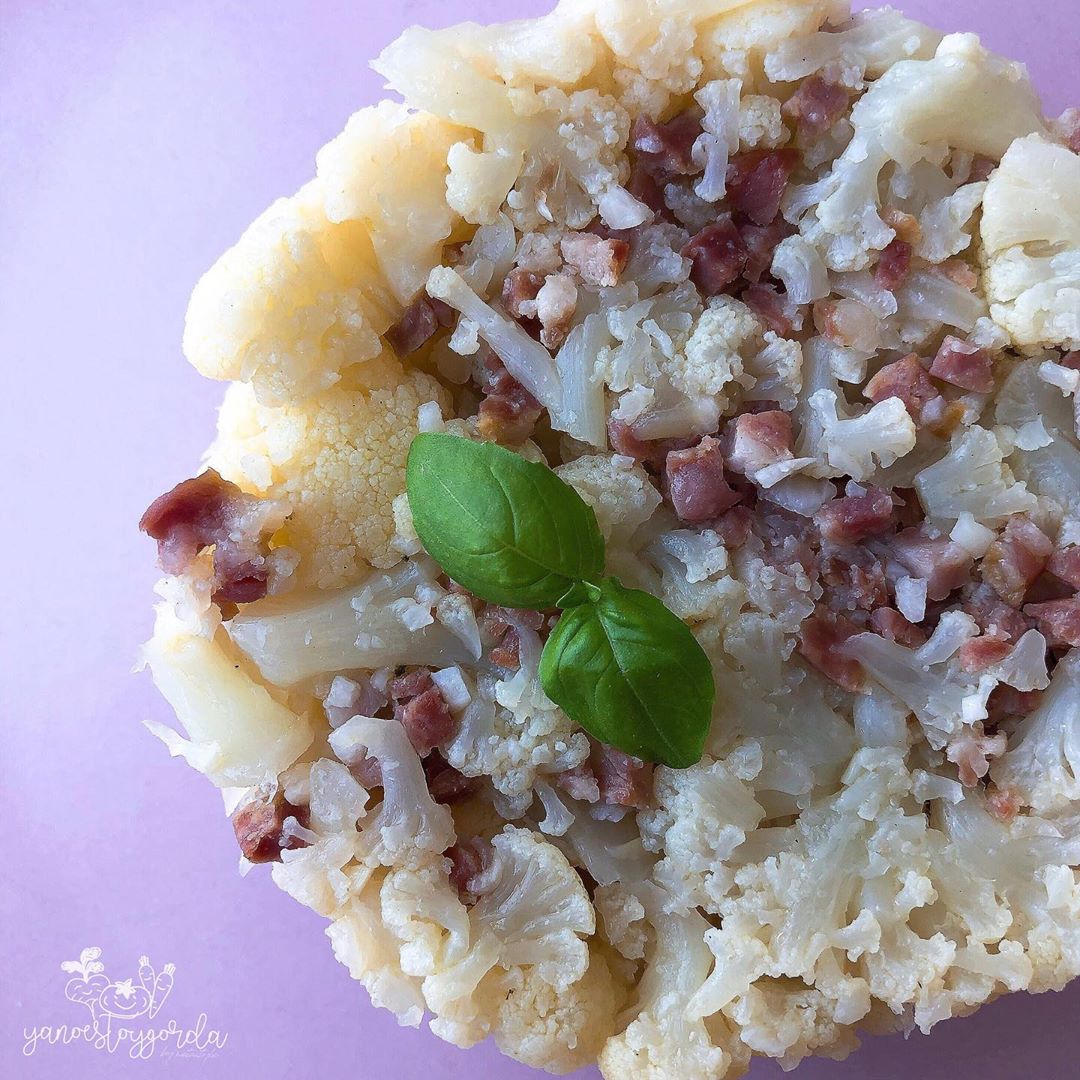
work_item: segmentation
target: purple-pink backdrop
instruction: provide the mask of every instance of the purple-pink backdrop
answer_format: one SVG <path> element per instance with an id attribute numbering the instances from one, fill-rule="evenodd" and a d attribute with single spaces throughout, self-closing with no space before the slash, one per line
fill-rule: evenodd
<path id="1" fill-rule="evenodd" d="M 482 1047 L 465 1054 L 445 1047 L 425 1030 L 399 1030 L 332 958 L 320 919 L 278 891 L 263 872 L 239 878 L 236 849 L 217 794 L 199 776 L 165 754 L 140 721 L 170 718 L 146 678 L 129 674 L 138 644 L 150 628 L 152 549 L 134 530 L 141 509 L 163 487 L 192 472 L 211 434 L 220 387 L 200 380 L 182 361 L 179 345 L 186 298 L 194 281 L 273 197 L 294 191 L 312 173 L 314 152 L 381 89 L 366 63 L 408 23 L 538 14 L 545 0 L 261 1 L 10 0 L 0 8 L 0 337 L 3 534 L 10 554 L 0 584 L 0 723 L 4 848 L 0 893 L 0 1076 L 225 1078 L 344 1077 L 439 1080 L 483 1074 L 509 1080 L 535 1075 Z M 1064 994 L 1015 998 L 938 1029 L 931 1038 L 872 1040 L 845 1064 L 807 1062 L 804 1079 L 1074 1077 L 1080 1048 L 1080 988 Z M 131 1060 L 78 1043 L 23 1053 L 24 1029 L 85 1021 L 80 1007 L 65 1000 L 60 965 L 91 945 L 102 946 L 111 977 L 135 976 L 139 955 L 177 964 L 175 989 L 161 1016 L 183 1025 L 203 1011 L 229 1041 L 214 1057 Z M 1079 99 L 1076 0 L 908 0 L 907 11 L 949 29 L 978 29 L 989 45 L 1027 62 L 1053 111 Z M 776 1065 L 757 1063 L 752 1078 L 777 1078 Z"/>

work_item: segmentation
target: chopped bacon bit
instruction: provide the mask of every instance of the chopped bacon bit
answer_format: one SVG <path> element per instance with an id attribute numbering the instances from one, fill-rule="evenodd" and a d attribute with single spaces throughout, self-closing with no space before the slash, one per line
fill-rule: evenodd
<path id="1" fill-rule="evenodd" d="M 967 672 L 981 671 L 999 662 L 1009 655 L 1013 648 L 1012 644 L 1003 638 L 985 634 L 968 640 L 960 647 L 957 654 L 960 667 Z"/>
<path id="2" fill-rule="evenodd" d="M 986 807 L 991 816 L 1002 823 L 1007 824 L 1015 818 L 1023 806 L 1023 801 L 1019 793 L 1013 787 L 999 788 L 990 783 L 986 793 Z"/>
<path id="3" fill-rule="evenodd" d="M 919 626 L 910 622 L 898 611 L 889 607 L 878 607 L 870 615 L 870 625 L 873 630 L 888 641 L 895 642 L 909 648 L 916 648 L 925 643 L 927 636 L 926 632 Z"/>
<path id="4" fill-rule="evenodd" d="M 459 894 L 470 893 L 470 885 L 490 864 L 492 856 L 492 848 L 488 841 L 477 837 L 470 840 L 462 841 L 452 846 L 443 853 L 450 863 L 449 881 Z"/>
<path id="5" fill-rule="evenodd" d="M 971 266 L 961 259 L 955 258 L 939 264 L 937 270 L 950 280 L 968 290 L 974 290 L 978 283 L 978 276 Z"/>
<path id="6" fill-rule="evenodd" d="M 760 412 L 739 414 L 728 426 L 726 436 L 728 451 L 726 464 L 732 471 L 746 475 L 750 475 L 768 466 L 792 458 L 794 447 L 791 414 L 778 410 Z"/>
<path id="7" fill-rule="evenodd" d="M 801 135 L 811 137 L 819 136 L 829 130 L 847 110 L 849 98 L 847 89 L 818 75 L 814 75 L 805 80 L 782 107 L 782 115 L 796 122 Z"/>
<path id="8" fill-rule="evenodd" d="M 1075 153 L 1080 154 L 1080 109 L 1074 107 L 1065 110 L 1059 118 L 1052 125 L 1055 133 L 1068 148 Z"/>
<path id="9" fill-rule="evenodd" d="M 390 694 L 393 701 L 398 702 L 406 701 L 423 693 L 433 686 L 430 669 L 424 668 L 418 668 L 413 671 L 395 677 L 390 684 Z"/>
<path id="10" fill-rule="evenodd" d="M 1075 593 L 1075 588 L 1044 570 L 1029 587 L 1024 598 L 1025 603 L 1040 603 L 1054 600 L 1067 599 Z"/>
<path id="11" fill-rule="evenodd" d="M 888 603 L 888 584 L 881 562 L 868 553 L 856 548 L 827 558 L 822 565 L 821 583 L 825 590 L 824 602 L 831 610 L 839 612 L 871 611 Z"/>
<path id="12" fill-rule="evenodd" d="M 985 735 L 981 722 L 976 722 L 951 741 L 946 752 L 946 757 L 958 766 L 960 783 L 967 788 L 975 788 L 982 777 L 986 776 L 990 767 L 990 758 L 999 756 L 1005 752 L 1007 745 L 1007 736 L 1003 731 L 992 735 Z"/>
<path id="13" fill-rule="evenodd" d="M 882 212 L 882 217 L 886 224 L 894 230 L 897 239 L 913 247 L 917 246 L 922 238 L 922 231 L 921 226 L 917 218 L 903 211 L 893 208 L 888 208 Z"/>
<path id="14" fill-rule="evenodd" d="M 797 650 L 807 661 L 842 688 L 851 692 L 859 691 L 866 680 L 862 667 L 858 661 L 844 654 L 842 647 L 847 640 L 861 632 L 860 628 L 844 616 L 820 609 L 802 623 L 799 634 Z"/>
<path id="15" fill-rule="evenodd" d="M 535 300 L 545 282 L 545 275 L 536 271 L 519 267 L 510 271 L 504 282 L 502 292 L 503 305 L 508 314 L 516 320 L 535 315 Z"/>
<path id="16" fill-rule="evenodd" d="M 692 174 L 695 170 L 692 152 L 694 144 L 702 131 L 700 121 L 689 112 L 678 115 L 666 123 L 660 124 L 641 114 L 635 119 L 631 132 L 630 145 L 639 158 L 654 175 L 667 177 Z"/>
<path id="17" fill-rule="evenodd" d="M 917 355 L 913 353 L 882 367 L 867 383 L 863 391 L 864 397 L 875 403 L 894 397 L 900 399 L 913 419 L 918 420 L 926 403 L 939 395 Z"/>
<path id="18" fill-rule="evenodd" d="M 963 389 L 979 393 L 991 393 L 994 387 L 992 360 L 988 351 L 949 335 L 945 338 L 930 367 L 930 375 Z"/>
<path id="19" fill-rule="evenodd" d="M 742 546 L 746 543 L 751 534 L 752 515 L 747 507 L 741 505 L 737 505 L 719 517 L 713 527 L 728 550 L 733 550 Z"/>
<path id="20" fill-rule="evenodd" d="M 891 493 L 880 488 L 870 487 L 865 494 L 844 496 L 825 504 L 814 516 L 814 520 L 825 540 L 843 544 L 853 544 L 872 536 L 878 535 L 891 529 L 896 518 Z"/>
<path id="21" fill-rule="evenodd" d="M 456 730 L 456 721 L 450 712 L 440 691 L 434 685 L 418 695 L 395 706 L 395 717 L 404 727 L 411 743 L 419 756 L 424 757 L 436 747 L 450 738 Z"/>
<path id="22" fill-rule="evenodd" d="M 645 440 L 638 437 L 633 424 L 610 418 L 607 425 L 608 437 L 613 449 L 616 453 L 631 457 L 659 471 L 663 466 L 667 455 L 670 451 L 686 449 L 696 444 L 697 439 L 671 439 Z"/>
<path id="23" fill-rule="evenodd" d="M 981 579 L 991 586 L 1005 602 L 1015 608 L 1021 605 L 1029 588 L 1044 570 L 1053 550 L 1053 542 L 1028 518 L 1015 516 L 1009 519 L 1003 532 L 990 546 L 980 565 Z"/>
<path id="24" fill-rule="evenodd" d="M 894 558 L 916 578 L 926 580 L 928 598 L 932 600 L 943 600 L 954 590 L 968 582 L 972 557 L 969 552 L 946 536 L 931 536 L 924 527 L 903 529 L 890 540 L 890 547 Z"/>
<path id="25" fill-rule="evenodd" d="M 480 788 L 482 781 L 480 777 L 467 777 L 446 762 L 442 755 L 435 750 L 424 760 L 423 765 L 429 792 L 434 801 L 443 804 L 454 804 L 466 800 Z"/>
<path id="26" fill-rule="evenodd" d="M 573 799 L 592 803 L 600 800 L 600 791 L 597 779 L 590 762 L 586 760 L 573 768 L 559 773 L 555 778 L 557 784 Z"/>
<path id="27" fill-rule="evenodd" d="M 483 397 L 480 403 L 477 416 L 477 430 L 481 437 L 506 445 L 517 445 L 530 438 L 543 409 L 536 400 L 505 368 L 496 357 L 486 362 L 488 374 Z"/>
<path id="28" fill-rule="evenodd" d="M 1026 716 L 1037 708 L 1043 694 L 1039 691 L 1021 692 L 1001 682 L 996 686 L 987 699 L 986 707 L 988 713 L 987 724 L 999 724 L 1008 719 Z"/>
<path id="29" fill-rule="evenodd" d="M 742 236 L 729 215 L 724 215 L 697 234 L 683 247 L 681 254 L 692 261 L 690 277 L 704 296 L 719 295 L 739 278 L 747 264 L 748 251 Z"/>
<path id="30" fill-rule="evenodd" d="M 507 627 L 499 643 L 490 651 L 490 658 L 493 663 L 501 667 L 509 669 L 518 669 L 520 665 L 520 639 L 516 627 Z"/>
<path id="31" fill-rule="evenodd" d="M 568 235 L 561 240 L 561 251 L 566 264 L 575 270 L 585 284 L 601 287 L 617 286 L 630 254 L 630 245 L 623 239 L 603 239 L 593 234 L 585 232 Z"/>
<path id="32" fill-rule="evenodd" d="M 1080 590 L 1080 545 L 1074 545 L 1054 552 L 1047 563 L 1047 569 L 1051 574 L 1070 585 L 1075 589 Z"/>
<path id="33" fill-rule="evenodd" d="M 998 166 L 998 162 L 988 157 L 981 155 L 976 155 L 973 160 L 971 165 L 970 174 L 968 178 L 969 183 L 985 181 Z"/>
<path id="34" fill-rule="evenodd" d="M 440 326 L 446 327 L 452 325 L 456 314 L 449 305 L 422 295 L 406 308 L 398 322 L 387 330 L 385 337 L 399 358 L 404 358 L 416 352 L 436 333 Z"/>
<path id="35" fill-rule="evenodd" d="M 780 242 L 791 234 L 793 230 L 782 218 L 764 227 L 743 223 L 737 226 L 740 238 L 747 253 L 746 265 L 742 272 L 743 277 L 749 282 L 756 283 L 770 270 L 776 248 Z M 744 296 L 744 301 L 749 303 Z"/>
<path id="36" fill-rule="evenodd" d="M 799 162 L 799 152 L 792 149 L 754 150 L 734 158 L 729 166 L 727 176 L 727 198 L 735 209 L 744 214 L 755 224 L 761 226 L 769 225 L 777 216 L 789 179 Z"/>
<path id="37" fill-rule="evenodd" d="M 652 794 L 653 764 L 627 754 L 612 747 L 594 741 L 591 757 L 591 765 L 599 787 L 600 802 L 610 805 L 643 808 L 648 806 Z"/>
<path id="38" fill-rule="evenodd" d="M 1080 647 L 1080 595 L 1071 598 L 1026 605 L 1023 610 L 1025 615 L 1035 619 L 1038 627 L 1052 647 Z"/>
<path id="39" fill-rule="evenodd" d="M 719 441 L 708 435 L 694 448 L 668 452 L 665 463 L 665 478 L 667 491 L 673 507 L 681 521 L 694 524 L 712 521 L 736 504 L 742 497 L 740 493 L 732 489 L 724 474 L 724 460 Z"/>
<path id="40" fill-rule="evenodd" d="M 236 485 L 223 479 L 214 469 L 208 469 L 197 477 L 184 481 L 154 501 L 142 516 L 138 528 L 157 541 L 159 567 L 168 574 L 182 574 L 203 550 L 213 546 L 214 582 L 213 599 L 215 603 L 248 603 L 266 596 L 269 582 L 268 545 L 261 535 L 272 520 L 272 504 L 244 492 Z"/>
<path id="41" fill-rule="evenodd" d="M 1014 643 L 1029 629 L 1029 623 L 1019 611 L 1000 600 L 995 590 L 988 585 L 982 584 L 965 590 L 962 610 L 973 618 L 984 633 L 988 633 Z"/>
<path id="42" fill-rule="evenodd" d="M 753 284 L 744 290 L 741 297 L 742 302 L 746 304 L 767 329 L 772 331 L 780 337 L 790 337 L 794 329 L 788 315 L 784 299 L 778 292 L 775 286 L 766 284 Z"/>
<path id="43" fill-rule="evenodd" d="M 238 844 L 244 857 L 251 863 L 261 863 L 281 861 L 281 850 L 307 846 L 306 840 L 283 833 L 285 820 L 293 816 L 302 827 L 307 827 L 309 816 L 308 808 L 295 806 L 287 801 L 279 791 L 271 798 L 258 799 L 241 807 L 234 812 L 231 819 Z"/>
<path id="44" fill-rule="evenodd" d="M 1061 366 L 1065 367 L 1071 370 L 1080 370 L 1080 351 L 1073 351 L 1063 355 L 1057 362 Z"/>
<path id="45" fill-rule="evenodd" d="M 882 252 L 874 272 L 875 281 L 883 289 L 893 292 L 901 285 L 910 273 L 914 249 L 912 244 L 898 238 L 892 241 Z"/>

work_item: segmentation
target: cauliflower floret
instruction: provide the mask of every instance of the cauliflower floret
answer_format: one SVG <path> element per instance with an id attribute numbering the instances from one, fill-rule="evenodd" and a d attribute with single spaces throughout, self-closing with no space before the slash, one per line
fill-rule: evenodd
<path id="1" fill-rule="evenodd" d="M 366 819 L 358 843 L 358 859 L 370 865 L 408 865 L 426 852 L 441 853 L 453 844 L 455 837 L 454 822 L 447 807 L 434 801 L 430 794 L 421 762 L 404 728 L 398 721 L 356 716 L 330 734 L 329 742 L 336 755 L 347 764 L 353 764 L 365 756 L 377 760 L 381 770 L 383 800 Z"/>
<path id="2" fill-rule="evenodd" d="M 278 701 L 238 663 L 227 637 L 221 630 L 212 640 L 190 631 L 176 617 L 168 604 L 158 605 L 153 638 L 143 647 L 142 660 L 150 668 L 156 687 L 172 707 L 191 740 L 182 738 L 176 731 L 152 720 L 147 722 L 148 729 L 164 742 L 173 756 L 180 756 L 219 787 L 243 787 L 274 784 L 279 773 L 294 763 L 313 741 L 314 733 L 311 718 L 296 713 Z"/>
<path id="3" fill-rule="evenodd" d="M 585 502 L 593 508 L 605 539 L 619 538 L 626 539 L 641 525 L 650 518 L 662 501 L 660 494 L 646 472 L 630 458 L 622 455 L 586 455 L 556 469 L 556 474 L 575 489 Z"/>
<path id="4" fill-rule="evenodd" d="M 764 817 L 764 810 L 754 799 L 752 787 L 725 762 L 706 759 L 686 770 L 657 769 L 654 784 L 655 807 L 638 815 L 643 838 L 651 847 L 663 847 L 663 856 L 654 869 L 655 880 L 666 890 L 665 911 L 685 916 L 696 906 L 712 911 L 734 883 L 733 871 L 724 864 Z"/>
<path id="5" fill-rule="evenodd" d="M 760 147 L 772 149 L 782 146 L 788 141 L 790 134 L 783 121 L 780 101 L 770 96 L 750 94 L 741 99 L 738 121 L 738 133 L 740 149 L 744 151 Z"/>
<path id="6" fill-rule="evenodd" d="M 861 414 L 850 417 L 839 413 L 837 394 L 831 390 L 818 390 L 810 396 L 808 403 L 822 427 L 818 453 L 827 476 L 846 475 L 859 482 L 869 480 L 878 467 L 887 468 L 914 448 L 917 438 L 915 425 L 903 404 L 898 398 L 890 398 L 877 403 Z"/>
<path id="7" fill-rule="evenodd" d="M 942 527 L 951 528 L 963 512 L 971 514 L 977 522 L 991 526 L 1001 525 L 1010 515 L 1033 512 L 1037 507 L 1037 502 L 1024 483 L 1015 480 L 1004 460 L 1001 447 L 992 431 L 973 425 L 955 437 L 948 454 L 916 475 L 914 485 L 928 517 Z"/>
<path id="8" fill-rule="evenodd" d="M 294 510 L 284 530 L 287 545 L 302 553 L 297 577 L 328 589 L 355 579 L 367 563 L 389 567 L 400 557 L 390 546 L 395 533 L 393 499 L 404 491 L 406 454 L 417 429 L 417 410 L 431 400 L 448 410 L 449 398 L 436 381 L 424 373 L 404 370 L 396 361 L 383 360 L 370 373 L 372 382 L 365 388 L 352 388 L 346 382 L 299 404 L 270 408 L 259 403 L 249 387 L 241 384 L 230 387 L 221 411 L 218 436 L 207 461 L 224 476 L 246 489 L 289 500 Z"/>
<path id="9" fill-rule="evenodd" d="M 1024 719 L 1010 740 L 1010 750 L 993 766 L 992 775 L 999 787 L 1016 789 L 1026 803 L 1040 813 L 1068 809 L 1070 804 L 1080 799 L 1080 710 L 1076 707 L 1080 692 L 1080 651 L 1074 650 L 1055 668 L 1049 689 L 1034 712 Z"/>
<path id="10" fill-rule="evenodd" d="M 896 234 L 880 217 L 878 179 L 887 162 L 894 161 L 906 169 L 923 159 L 940 158 L 944 146 L 999 158 L 1014 139 L 1043 129 L 1037 98 L 1022 66 L 1001 60 L 983 49 L 974 35 L 951 35 L 943 39 L 932 60 L 903 60 L 890 67 L 855 105 L 851 115 L 855 135 L 826 178 L 807 189 L 793 189 L 789 194 L 789 212 L 794 219 L 807 210 L 800 231 L 820 248 L 831 270 L 859 270 L 868 266 L 873 251 L 883 249 Z M 974 104 L 970 110 L 941 109 L 942 100 L 964 100 Z"/>
<path id="11" fill-rule="evenodd" d="M 919 222 L 921 235 L 914 254 L 930 263 L 940 263 L 970 247 L 972 237 L 965 227 L 982 201 L 987 186 L 985 182 L 963 185 L 952 194 L 933 201 L 920 213 Z"/>
<path id="12" fill-rule="evenodd" d="M 1080 156 L 1035 134 L 1013 143 L 987 185 L 981 228 L 985 266 L 985 282 L 993 318 L 1008 331 L 1019 346 L 1059 345 L 1067 349 L 1080 349 Z"/>
<path id="13" fill-rule="evenodd" d="M 763 346 L 763 327 L 748 306 L 728 295 L 713 298 L 698 320 L 686 344 L 684 355 L 676 357 L 663 368 L 675 388 L 690 397 L 720 395 L 732 382 L 747 389 L 753 386 L 753 378 L 745 375 L 745 365 Z"/>

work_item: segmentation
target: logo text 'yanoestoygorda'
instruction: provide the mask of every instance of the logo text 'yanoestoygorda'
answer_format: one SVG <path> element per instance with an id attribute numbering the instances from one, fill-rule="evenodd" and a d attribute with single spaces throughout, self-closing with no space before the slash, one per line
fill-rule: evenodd
<path id="1" fill-rule="evenodd" d="M 166 963 L 160 972 L 155 971 L 147 956 L 140 957 L 137 977 L 113 981 L 106 975 L 100 947 L 83 949 L 78 961 L 64 961 L 60 968 L 72 976 L 64 987 L 67 1000 L 87 1007 L 91 1019 L 89 1024 L 40 1025 L 24 1031 L 23 1055 L 32 1056 L 41 1045 L 52 1046 L 83 1042 L 112 1055 L 125 1046 L 130 1058 L 149 1058 L 159 1051 L 188 1056 L 211 1055 L 226 1045 L 228 1035 L 210 1027 L 206 1013 L 200 1013 L 193 1025 L 184 1027 L 172 1019 L 152 1026 L 145 1022 L 156 1017 L 173 988 L 175 965 Z"/>

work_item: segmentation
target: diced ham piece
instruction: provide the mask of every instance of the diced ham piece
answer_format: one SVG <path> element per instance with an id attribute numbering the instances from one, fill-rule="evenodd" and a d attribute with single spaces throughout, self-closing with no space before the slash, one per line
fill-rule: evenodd
<path id="1" fill-rule="evenodd" d="M 1047 564 L 1047 570 L 1056 577 L 1070 585 L 1075 589 L 1080 590 L 1080 545 L 1075 545 L 1053 552 Z"/>
<path id="2" fill-rule="evenodd" d="M 1036 620 L 1037 626 L 1052 647 L 1080 647 L 1080 595 L 1070 598 L 1028 605 L 1023 609 L 1025 614 Z"/>
<path id="3" fill-rule="evenodd" d="M 883 289 L 893 292 L 905 281 L 911 269 L 913 253 L 913 245 L 897 237 L 882 251 L 874 272 L 875 281 Z"/>
<path id="4" fill-rule="evenodd" d="M 756 283 L 771 269 L 775 250 L 782 240 L 792 234 L 793 230 L 783 219 L 779 219 L 764 227 L 743 223 L 737 226 L 739 235 L 747 254 L 746 263 L 741 275 L 749 282 Z M 751 303 L 743 296 L 744 302 Z"/>
<path id="5" fill-rule="evenodd" d="M 969 552 L 946 536 L 933 536 L 923 527 L 904 529 L 895 535 L 889 542 L 893 557 L 915 578 L 927 581 L 927 597 L 932 600 L 943 600 L 954 590 L 968 582 L 972 558 Z"/>
<path id="6" fill-rule="evenodd" d="M 1055 133 L 1067 147 L 1075 153 L 1080 155 L 1080 108 L 1073 107 L 1065 110 L 1059 118 L 1053 122 L 1052 126 Z"/>
<path id="7" fill-rule="evenodd" d="M 1025 517 L 1015 516 L 1009 519 L 1003 532 L 990 546 L 981 563 L 980 569 L 982 580 L 993 588 L 1003 601 L 1015 608 L 1020 607 L 1029 588 L 1044 570 L 1053 551 L 1053 543 L 1035 524 Z"/>
<path id="8" fill-rule="evenodd" d="M 731 286 L 740 276 L 746 266 L 749 254 L 742 236 L 729 215 L 724 215 L 694 236 L 682 249 L 682 255 L 692 261 L 690 278 L 705 297 L 718 295 Z"/>
<path id="9" fill-rule="evenodd" d="M 1001 682 L 994 689 L 987 700 L 986 706 L 988 714 L 987 724 L 999 724 L 1008 719 L 1026 716 L 1038 707 L 1042 695 L 1040 691 L 1021 692 Z"/>
<path id="10" fill-rule="evenodd" d="M 958 765 L 960 783 L 969 788 L 977 787 L 979 779 L 987 775 L 990 767 L 990 759 L 999 756 L 1005 752 L 1007 745 L 1007 736 L 1003 731 L 992 735 L 984 734 L 981 722 L 976 722 L 951 741 L 946 751 L 946 758 Z"/>
<path id="11" fill-rule="evenodd" d="M 1030 628 L 1030 623 L 1018 610 L 1001 600 L 995 590 L 984 583 L 965 590 L 962 610 L 973 617 L 982 631 L 1014 643 Z"/>
<path id="12" fill-rule="evenodd" d="M 1073 351 L 1063 355 L 1057 362 L 1061 366 L 1073 370 L 1080 370 L 1080 351 Z"/>
<path id="13" fill-rule="evenodd" d="M 938 396 L 938 392 L 916 354 L 909 355 L 884 366 L 869 380 L 863 390 L 864 397 L 875 403 L 894 397 L 900 399 L 913 419 L 918 421 L 927 402 Z"/>
<path id="14" fill-rule="evenodd" d="M 842 647 L 851 637 L 861 632 L 859 627 L 842 615 L 819 609 L 802 623 L 799 634 L 797 650 L 807 661 L 842 688 L 853 693 L 861 689 L 865 680 L 864 672 L 858 661 L 846 655 Z"/>
<path id="15" fill-rule="evenodd" d="M 504 308 L 511 317 L 518 320 L 528 317 L 535 317 L 535 300 L 546 280 L 545 275 L 533 270 L 519 267 L 510 271 L 503 283 L 502 300 Z"/>
<path id="16" fill-rule="evenodd" d="M 958 651 L 957 656 L 960 665 L 963 670 L 970 673 L 981 671 L 1003 660 L 1013 649 L 1013 644 L 1003 638 L 985 634 L 971 639 L 963 643 Z"/>
<path id="17" fill-rule="evenodd" d="M 997 820 L 1005 824 L 1009 823 L 1017 816 L 1023 805 L 1022 797 L 1013 787 L 999 788 L 992 784 L 987 787 L 986 798 L 986 807 L 989 813 Z"/>
<path id="18" fill-rule="evenodd" d="M 487 377 L 483 398 L 478 408 L 477 429 L 482 438 L 506 445 L 518 445 L 530 437 L 542 413 L 542 408 L 536 400 L 505 368 L 496 357 L 486 363 Z"/>
<path id="19" fill-rule="evenodd" d="M 930 375 L 963 389 L 979 393 L 993 392 L 994 380 L 991 355 L 988 351 L 949 335 L 945 337 L 930 367 Z"/>
<path id="20" fill-rule="evenodd" d="M 578 289 L 572 278 L 566 272 L 548 276 L 536 297 L 536 317 L 541 325 L 540 342 L 550 349 L 557 349 L 565 340 L 570 330 L 577 307 L 578 297 Z"/>
<path id="21" fill-rule="evenodd" d="M 712 437 L 705 437 L 698 445 L 690 449 L 668 452 L 665 464 L 665 476 L 667 491 L 676 514 L 684 523 L 697 524 L 712 521 L 739 502 L 742 496 L 730 486 L 724 472 L 724 460 L 719 441 Z"/>
<path id="22" fill-rule="evenodd" d="M 721 516 L 713 526 L 726 548 L 730 551 L 743 546 L 749 539 L 752 529 L 752 514 L 746 506 L 737 505 Z"/>
<path id="23" fill-rule="evenodd" d="M 515 627 L 508 627 L 497 645 L 493 647 L 489 655 L 492 662 L 500 667 L 510 669 L 516 669 L 520 667 L 520 640 L 518 632 Z"/>
<path id="24" fill-rule="evenodd" d="M 599 787 L 600 801 L 609 805 L 643 808 L 648 806 L 651 798 L 654 766 L 650 763 L 624 753 L 614 748 L 594 741 L 591 759 L 592 769 Z"/>
<path id="25" fill-rule="evenodd" d="M 568 234 L 561 242 L 561 251 L 566 264 L 574 269 L 585 284 L 600 287 L 612 287 L 617 285 L 630 254 L 630 244 L 621 239 L 605 239 L 588 232 Z"/>
<path id="26" fill-rule="evenodd" d="M 840 544 L 854 544 L 871 536 L 879 535 L 891 529 L 895 521 L 893 500 L 890 492 L 880 488 L 869 487 L 864 494 L 848 495 L 827 502 L 814 516 L 814 521 L 821 533 L 823 539 Z"/>
<path id="27" fill-rule="evenodd" d="M 270 577 L 269 550 L 262 533 L 273 530 L 281 521 L 276 504 L 245 493 L 236 485 L 223 479 L 215 470 L 209 469 L 196 477 L 185 481 L 154 501 L 139 521 L 140 529 L 158 542 L 158 565 L 168 574 L 182 574 L 203 550 L 213 546 L 214 578 L 213 600 L 218 603 L 248 603 L 266 596 Z"/>
<path id="28" fill-rule="evenodd" d="M 308 811 L 306 807 L 297 807 L 285 800 L 284 796 L 279 792 L 272 797 L 257 799 L 242 806 L 234 812 L 231 819 L 238 844 L 244 857 L 251 863 L 262 863 L 280 861 L 282 849 L 293 849 L 306 846 L 306 842 L 298 837 L 283 833 L 286 818 L 294 817 L 301 826 L 306 828 L 308 823 Z"/>
<path id="29" fill-rule="evenodd" d="M 727 428 L 726 437 L 728 450 L 726 465 L 734 472 L 749 476 L 766 467 L 792 458 L 794 449 L 792 421 L 790 414 L 779 410 L 770 410 L 754 413 L 744 413 L 736 417 Z"/>
<path id="30" fill-rule="evenodd" d="M 424 760 L 423 764 L 429 792 L 436 802 L 447 805 L 461 802 L 467 799 L 480 788 L 482 782 L 480 777 L 467 777 L 453 767 L 436 751 L 432 753 Z"/>
<path id="31" fill-rule="evenodd" d="M 813 75 L 803 81 L 797 90 L 782 107 L 783 116 L 796 122 L 800 134 L 809 137 L 816 137 L 828 131 L 847 110 L 850 95 L 846 88 L 819 75 Z"/>
<path id="32" fill-rule="evenodd" d="M 940 264 L 936 270 L 951 281 L 970 291 L 975 289 L 978 283 L 978 275 L 967 262 L 955 257 Z"/>
<path id="33" fill-rule="evenodd" d="M 453 325 L 456 314 L 449 306 L 440 301 L 422 295 L 406 309 L 399 320 L 387 330 L 384 336 L 400 359 L 411 355 L 421 348 L 440 328 Z"/>
<path id="34" fill-rule="evenodd" d="M 781 337 L 791 337 L 793 329 L 784 297 L 779 294 L 775 286 L 764 284 L 753 284 L 746 288 L 741 295 L 742 302 L 746 304 L 768 330 L 772 331 Z"/>
<path id="35" fill-rule="evenodd" d="M 639 161 L 634 163 L 629 180 L 626 185 L 627 192 L 651 210 L 655 214 L 662 214 L 666 208 L 662 187 L 645 163 Z"/>
<path id="36" fill-rule="evenodd" d="M 586 760 L 573 768 L 559 773 L 556 777 L 556 782 L 572 799 L 593 803 L 599 801 L 600 797 L 599 784 L 590 762 Z"/>
<path id="37" fill-rule="evenodd" d="M 821 573 L 821 583 L 824 590 L 823 603 L 831 610 L 838 612 L 871 611 L 888 603 L 888 585 L 882 564 L 868 552 L 858 548 L 844 551 L 823 561 Z"/>
<path id="38" fill-rule="evenodd" d="M 692 174 L 696 169 L 692 153 L 694 143 L 702 132 L 701 122 L 690 113 L 683 113 L 660 125 L 643 114 L 634 119 L 629 145 L 649 171 L 659 177 L 669 177 Z"/>
<path id="39" fill-rule="evenodd" d="M 754 150 L 734 158 L 729 166 L 727 176 L 727 196 L 731 205 L 758 226 L 767 226 L 777 217 L 788 182 L 799 161 L 799 153 L 791 149 Z"/>
<path id="40" fill-rule="evenodd" d="M 418 669 L 391 681 L 390 691 L 395 703 L 394 716 L 404 727 L 412 745 L 420 757 L 426 757 L 436 747 L 451 737 L 456 729 L 456 721 L 450 712 L 441 693 L 432 681 L 430 672 L 425 669 Z"/>
<path id="41" fill-rule="evenodd" d="M 490 864 L 492 856 L 492 849 L 489 842 L 480 838 L 474 838 L 457 843 L 443 853 L 450 863 L 449 881 L 459 894 L 466 894 L 472 891 L 469 886 Z"/>
<path id="42" fill-rule="evenodd" d="M 880 607 L 871 612 L 870 625 L 873 631 L 889 641 L 897 643 L 909 648 L 916 648 L 926 642 L 927 633 L 919 626 L 910 622 L 898 611 L 889 607 Z"/>

